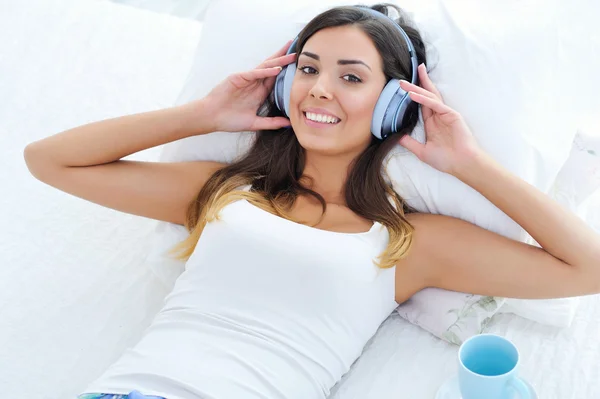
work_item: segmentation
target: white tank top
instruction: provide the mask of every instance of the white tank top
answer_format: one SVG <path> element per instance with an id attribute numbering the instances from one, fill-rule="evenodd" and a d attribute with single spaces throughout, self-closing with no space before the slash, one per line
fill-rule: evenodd
<path id="1" fill-rule="evenodd" d="M 388 241 L 387 228 L 376 222 L 367 233 L 340 233 L 317 229 L 281 218 L 259 208 L 243 199 L 222 208 L 221 219 L 207 224 L 193 253 L 160 311 L 137 344 L 128 350 L 95 381 L 85 388 L 85 393 L 104 393 L 125 394 L 135 389 L 147 395 L 163 396 L 168 399 L 199 399 L 275 398 L 298 399 L 325 398 L 361 353 L 366 343 L 396 307 L 394 282 L 395 268 L 381 269 L 372 262 L 386 248 Z"/>

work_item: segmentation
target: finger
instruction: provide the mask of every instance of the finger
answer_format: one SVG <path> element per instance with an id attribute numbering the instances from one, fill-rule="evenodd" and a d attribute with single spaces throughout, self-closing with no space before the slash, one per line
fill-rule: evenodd
<path id="1" fill-rule="evenodd" d="M 294 39 L 290 40 L 280 49 L 275 53 L 266 59 L 269 60 L 280 57 L 286 54 L 290 46 L 293 41 L 293 40 Z"/>
<path id="2" fill-rule="evenodd" d="M 404 90 L 408 92 L 413 91 L 425 95 L 430 98 L 434 99 L 438 99 L 436 95 L 420 87 L 405 80 L 400 80 L 400 85 Z M 432 110 L 426 106 L 422 106 L 421 108 L 423 119 L 424 121 L 428 119 L 432 114 Z"/>
<path id="3" fill-rule="evenodd" d="M 454 112 L 454 110 L 442 103 L 441 100 L 435 99 L 413 92 L 409 92 L 410 98 L 414 101 L 425 106 L 430 108 L 434 111 L 442 115 Z"/>
<path id="4" fill-rule="evenodd" d="M 266 78 L 263 82 L 263 84 L 267 93 L 270 93 L 273 89 L 276 81 L 276 77 L 268 77 L 270 78 Z"/>
<path id="5" fill-rule="evenodd" d="M 294 62 L 296 59 L 296 53 L 291 53 L 293 54 L 286 55 L 272 59 L 266 61 L 259 65 L 258 68 L 269 68 L 277 66 L 285 66 L 289 64 Z"/>
<path id="6" fill-rule="evenodd" d="M 421 87 L 411 83 L 405 80 L 400 80 L 400 84 L 401 88 L 405 90 L 407 92 L 412 91 L 426 96 L 432 98 L 436 99 L 437 98 L 435 94 Z"/>
<path id="7" fill-rule="evenodd" d="M 421 86 L 427 90 L 435 94 L 439 99 L 443 101 L 443 97 L 442 97 L 440 92 L 439 91 L 435 86 L 429 77 L 425 64 L 420 64 L 418 68 L 419 77 Z"/>
<path id="8" fill-rule="evenodd" d="M 421 109 L 422 114 L 423 122 L 427 121 L 433 114 L 433 112 L 429 107 L 421 105 L 420 109 Z"/>
<path id="9" fill-rule="evenodd" d="M 243 72 L 233 75 L 233 83 L 237 86 L 242 86 L 248 83 L 258 80 L 276 76 L 282 69 L 281 67 L 272 67 L 274 68 L 255 69 L 248 71 Z"/>
<path id="10" fill-rule="evenodd" d="M 282 117 L 257 117 L 250 130 L 256 131 L 257 130 L 275 130 L 292 125 L 291 124 L 288 118 Z"/>
<path id="11" fill-rule="evenodd" d="M 420 159 L 425 147 L 426 146 L 416 140 L 410 136 L 406 134 L 401 138 L 398 140 L 399 144 L 406 148 L 413 153 Z"/>

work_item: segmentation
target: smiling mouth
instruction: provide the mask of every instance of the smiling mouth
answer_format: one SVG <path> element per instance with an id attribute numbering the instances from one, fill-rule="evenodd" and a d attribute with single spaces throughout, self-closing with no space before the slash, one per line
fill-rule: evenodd
<path id="1" fill-rule="evenodd" d="M 306 120 L 311 122 L 320 124 L 325 125 L 334 125 L 338 124 L 341 120 L 338 118 L 328 115 L 319 114 L 308 112 L 303 112 L 303 114 Z"/>

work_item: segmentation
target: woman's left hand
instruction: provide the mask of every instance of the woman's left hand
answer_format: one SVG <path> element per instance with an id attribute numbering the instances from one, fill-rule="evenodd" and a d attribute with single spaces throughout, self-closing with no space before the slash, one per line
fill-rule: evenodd
<path id="1" fill-rule="evenodd" d="M 412 100 L 421 104 L 426 138 L 426 143 L 422 144 L 408 135 L 404 135 L 399 141 L 402 146 L 410 150 L 422 161 L 440 171 L 454 175 L 459 170 L 466 166 L 475 157 L 482 152 L 461 114 L 444 104 L 441 95 L 428 76 L 425 66 L 421 64 L 418 68 L 419 77 L 422 87 L 415 85 L 403 80 L 399 83 L 403 89 L 408 92 Z"/>

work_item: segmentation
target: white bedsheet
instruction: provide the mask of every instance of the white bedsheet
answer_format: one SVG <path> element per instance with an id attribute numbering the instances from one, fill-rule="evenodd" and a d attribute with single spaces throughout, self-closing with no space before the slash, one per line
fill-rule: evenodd
<path id="1" fill-rule="evenodd" d="M 133 344 L 159 308 L 166 293 L 145 263 L 155 222 L 106 209 L 60 192 L 37 181 L 30 176 L 23 161 L 22 152 L 27 143 L 72 127 L 97 120 L 167 107 L 174 103 L 186 78 L 199 37 L 201 25 L 196 22 L 103 1 L 85 0 L 38 0 L 23 2 L 0 2 L 0 274 L 0 397 L 15 399 L 71 399 L 120 355 L 127 346 Z M 136 159 L 158 159 L 159 147 L 136 155 Z"/>
<path id="2" fill-rule="evenodd" d="M 37 0 L 21 4 L 0 2 L 0 215 L 0 390 L 2 397 L 30 399 L 71 399 L 140 337 L 161 305 L 167 290 L 153 274 L 146 260 L 155 222 L 105 209 L 50 188 L 30 177 L 22 158 L 22 149 L 31 141 L 83 123 L 121 115 L 166 107 L 173 104 L 187 75 L 202 25 L 194 22 L 105 2 L 86 0 Z M 523 354 L 523 374 L 537 387 L 541 398 L 586 399 L 600 397 L 600 296 L 584 298 L 572 327 L 564 330 L 545 327 L 508 314 L 497 317 L 491 330 L 513 338 Z M 332 399 L 367 398 L 432 398 L 438 385 L 454 373 L 456 349 L 394 315 L 386 321 L 352 369 L 334 389 Z M 158 148 L 135 155 L 136 159 L 157 160 Z"/>

